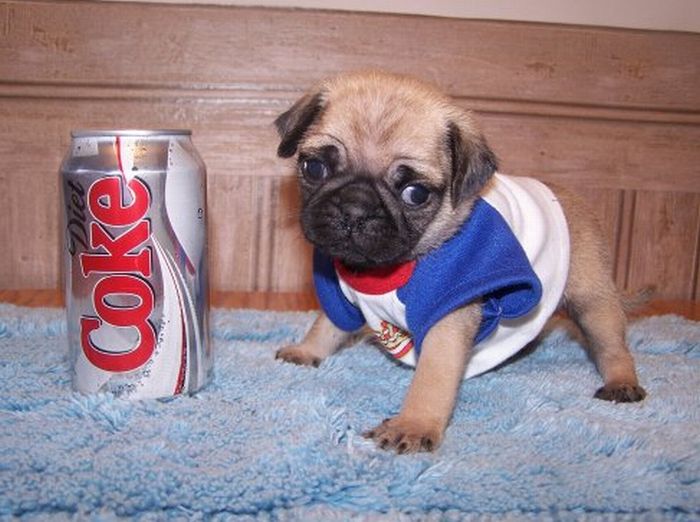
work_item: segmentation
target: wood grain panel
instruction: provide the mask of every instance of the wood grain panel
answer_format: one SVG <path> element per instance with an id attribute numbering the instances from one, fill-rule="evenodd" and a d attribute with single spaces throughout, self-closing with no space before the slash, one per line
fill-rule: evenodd
<path id="1" fill-rule="evenodd" d="M 580 187 L 633 190 L 639 188 L 650 190 L 700 192 L 700 125 L 696 126 L 609 121 L 556 118 L 516 114 L 508 115 L 483 114 L 480 119 L 490 142 L 502 161 L 502 171 L 513 174 L 536 176 L 551 182 Z"/>
<path id="2" fill-rule="evenodd" d="M 633 239 L 634 218 L 636 209 L 637 191 L 624 191 L 622 195 L 622 205 L 620 209 L 620 217 L 618 241 L 614 263 L 614 273 L 616 283 L 620 289 L 635 291 L 640 288 L 630 288 L 629 283 L 629 277 L 630 261 L 633 255 L 637 255 L 637 251 L 633 251 L 632 237 Z M 647 283 L 654 284 L 662 296 L 665 291 L 655 280 Z"/>
<path id="3" fill-rule="evenodd" d="M 213 268 L 211 277 L 215 288 L 227 289 L 296 291 L 309 288 L 307 248 L 296 225 L 297 195 L 289 163 L 275 159 L 276 138 L 271 123 L 279 105 L 267 102 L 257 105 L 197 100 L 176 104 L 168 100 L 142 100 L 44 99 L 0 98 L 0 147 L 4 168 L 0 178 L 4 188 L 0 196 L 0 206 L 13 209 L 2 225 L 4 237 L 25 237 L 17 249 L 0 252 L 0 259 L 5 260 L 0 286 L 21 288 L 33 284 L 54 286 L 59 278 L 57 221 L 59 214 L 56 171 L 68 142 L 71 127 L 185 127 L 194 129 L 194 140 L 209 168 Z M 658 129 L 659 133 L 648 138 L 638 133 L 632 141 L 638 150 L 627 149 L 623 155 L 615 148 L 614 137 L 635 132 L 637 127 L 618 122 L 593 124 L 589 121 L 570 121 L 566 127 L 571 140 L 561 139 L 562 123 L 541 117 L 514 115 L 510 118 L 484 115 L 485 127 L 503 161 L 506 173 L 530 174 L 579 189 L 588 188 L 590 198 L 603 217 L 612 239 L 620 217 L 612 214 L 621 188 L 646 186 L 653 188 L 680 188 L 690 192 L 698 189 L 693 170 L 699 152 L 689 144 L 695 136 L 678 130 L 671 140 L 669 125 L 646 125 Z M 681 166 L 665 176 L 666 165 L 659 158 L 659 143 L 672 151 Z M 630 172 L 639 172 L 629 160 L 648 164 L 643 174 L 613 176 L 623 160 Z M 41 201 L 40 210 L 26 217 L 26 201 Z M 226 228 L 235 225 L 234 242 L 239 248 L 231 250 Z"/>
<path id="4" fill-rule="evenodd" d="M 270 223 L 262 227 L 260 215 L 269 215 L 269 206 L 260 206 L 259 202 L 269 198 L 270 180 L 265 187 L 253 180 L 271 178 L 278 172 L 286 172 L 288 168 L 274 157 L 274 132 L 271 123 L 273 115 L 265 110 L 251 112 L 246 106 L 236 110 L 211 102 L 204 109 L 198 104 L 161 103 L 141 100 L 104 102 L 99 100 L 25 100 L 20 98 L 0 99 L 0 207 L 8 212 L 0 223 L 1 238 L 11 248 L 0 250 L 0 288 L 55 287 L 59 281 L 60 198 L 57 172 L 64 152 L 68 148 L 71 128 L 193 128 L 195 142 L 209 167 L 212 244 L 213 255 L 220 256 L 212 266 L 212 279 L 222 284 L 222 288 L 237 287 L 256 290 L 268 277 L 255 274 L 268 268 L 269 264 L 259 267 L 258 262 L 242 259 L 239 251 L 232 267 L 228 253 L 219 248 L 218 224 L 240 220 L 244 222 L 239 250 L 247 250 L 247 237 L 263 241 Z M 223 189 L 217 179 L 230 178 Z M 219 266 L 230 268 L 219 278 Z M 232 201 L 229 192 L 234 192 L 239 200 Z"/>
<path id="5" fill-rule="evenodd" d="M 616 283 L 620 288 L 624 288 L 626 276 L 626 260 L 628 256 L 628 247 L 629 243 L 624 225 L 624 206 L 626 194 L 623 190 L 596 189 L 571 186 L 570 188 L 576 191 L 589 207 L 600 224 L 601 230 L 606 239 L 611 253 L 613 264 L 613 276 Z"/>
<path id="6" fill-rule="evenodd" d="M 273 257 L 271 265 L 269 288 L 286 292 L 291 291 L 313 292 L 313 286 L 310 275 L 312 270 L 312 249 L 304 237 L 299 224 L 299 192 L 295 177 L 286 177 L 276 179 L 275 197 L 271 213 L 274 217 L 273 230 Z"/>
<path id="7" fill-rule="evenodd" d="M 0 97 L 0 131 L 3 135 L 4 163 L 16 173 L 37 169 L 25 160 L 28 153 L 45 168 L 54 169 L 68 145 L 70 130 L 74 128 L 135 128 L 182 127 L 194 129 L 194 141 L 214 175 L 278 176 L 292 173 L 288 163 L 278 160 L 275 155 L 277 140 L 272 121 L 287 105 L 281 100 L 267 99 L 255 104 L 233 100 L 189 99 L 186 103 L 177 99 L 138 99 L 96 100 L 91 98 L 51 99 L 4 98 Z M 519 175 L 533 175 L 549 181 L 589 188 L 665 190 L 699 192 L 698 167 L 700 163 L 700 126 L 691 126 L 649 123 L 642 125 L 625 122 L 607 122 L 550 118 L 543 116 L 478 114 L 490 142 L 501 159 L 504 172 Z"/>
<path id="8" fill-rule="evenodd" d="M 0 20 L 4 20 L 0 56 L 5 81 L 64 83 L 218 88 L 222 87 L 300 90 L 315 80 L 340 70 L 369 66 L 416 74 L 441 83 L 454 95 L 493 99 L 537 100 L 549 103 L 655 108 L 677 111 L 696 111 L 700 103 L 698 60 L 700 35 L 639 31 L 406 16 L 294 10 L 74 2 L 11 2 L 0 3 Z"/>
<path id="9" fill-rule="evenodd" d="M 694 288 L 692 299 L 696 301 L 700 301 L 700 227 L 699 225 L 696 237 L 696 249 L 694 263 L 694 284 L 692 285 Z"/>
<path id="10" fill-rule="evenodd" d="M 3 246 L 0 255 L 0 288 L 17 288 L 19 284 L 33 288 L 56 288 L 58 284 L 59 266 L 58 259 L 59 253 L 58 240 L 60 229 L 57 219 L 58 213 L 58 179 L 56 175 L 47 180 L 46 176 L 34 176 L 30 170 L 24 169 L 20 171 L 0 165 L 0 208 L 4 217 L 0 220 L 0 240 Z M 5 145 L 0 142 L 0 155 L 6 157 Z M 50 193 L 52 197 L 45 197 Z"/>
<path id="11" fill-rule="evenodd" d="M 664 298 L 677 299 L 692 299 L 694 292 L 693 283 L 695 279 L 698 230 L 700 226 L 700 194 L 670 193 L 662 193 L 638 191 L 634 211 L 634 221 L 630 248 L 634 255 L 630 256 L 627 289 L 635 289 L 654 282 L 662 291 Z"/>
<path id="12" fill-rule="evenodd" d="M 209 235 L 210 283 L 216 289 L 243 288 L 253 289 L 256 285 L 258 261 L 258 240 L 256 233 L 260 210 L 257 196 L 258 192 L 255 188 L 255 178 L 226 176 L 216 177 L 210 176 L 208 180 Z"/>
<path id="13" fill-rule="evenodd" d="M 629 289 L 656 281 L 660 297 L 699 298 L 700 245 L 700 146 L 700 35 L 389 15 L 247 8 L 61 1 L 0 1 L 0 206 L 6 219 L 0 220 L 0 265 L 0 288 L 56 288 L 60 283 L 58 167 L 73 128 L 190 128 L 209 169 L 209 189 L 211 281 L 213 290 L 310 292 L 310 250 L 297 226 L 298 194 L 290 165 L 275 158 L 276 138 L 271 122 L 312 82 L 336 71 L 373 66 L 417 75 L 443 86 L 463 105 L 475 110 L 506 173 L 534 176 L 580 190 L 600 218 L 615 255 L 616 281 Z"/>
<path id="14" fill-rule="evenodd" d="M 695 254 L 694 267 L 694 287 L 693 300 L 700 301 L 700 226 L 696 237 L 696 244 L 697 246 Z"/>
<path id="15" fill-rule="evenodd" d="M 302 236 L 298 223 L 297 206 L 297 188 L 293 179 L 249 176 L 211 176 L 209 183 L 210 232 L 212 288 L 225 291 L 244 289 L 256 291 L 290 292 L 294 291 L 309 292 L 313 290 L 310 278 L 311 270 L 311 249 Z"/>
<path id="16" fill-rule="evenodd" d="M 493 147 L 501 157 L 504 171 L 516 174 L 533 174 L 549 180 L 616 189 L 631 189 L 641 187 L 657 190 L 700 190 L 697 180 L 700 161 L 700 126 L 648 123 L 643 125 L 627 122 L 556 118 L 516 114 L 477 114 Z M 276 137 L 272 124 L 273 119 L 292 102 L 284 99 L 268 97 L 256 100 L 162 97 L 153 98 L 95 99 L 85 92 L 85 97 L 56 99 L 50 98 L 29 99 L 18 97 L 2 98 L 3 128 L 7 130 L 9 141 L 21 141 L 33 150 L 50 146 L 52 155 L 60 155 L 67 145 L 70 128 L 87 127 L 119 128 L 142 126 L 151 128 L 156 126 L 185 127 L 194 129 L 197 144 L 212 170 L 236 174 L 279 175 L 282 164 L 275 158 Z"/>
<path id="17" fill-rule="evenodd" d="M 194 128 L 194 141 L 208 165 L 211 274 L 213 287 L 226 290 L 234 289 L 287 291 L 310 289 L 310 270 L 309 251 L 297 226 L 297 189 L 289 165 L 275 158 L 276 140 L 271 123 L 274 113 L 265 108 L 258 110 L 215 103 L 173 106 L 169 103 L 150 103 L 138 100 L 105 102 L 90 100 L 25 100 L 0 98 L 0 208 L 9 209 L 8 217 L 0 222 L 0 235 L 11 247 L 0 251 L 0 288 L 56 287 L 60 279 L 60 203 L 57 171 L 64 151 L 68 148 L 70 129 L 75 127 L 120 128 Z M 200 130 L 203 120 L 208 126 Z"/>

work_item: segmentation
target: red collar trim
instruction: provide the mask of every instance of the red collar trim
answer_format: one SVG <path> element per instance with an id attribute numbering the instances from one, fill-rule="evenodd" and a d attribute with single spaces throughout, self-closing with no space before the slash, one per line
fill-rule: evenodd
<path id="1" fill-rule="evenodd" d="M 352 288 L 359 292 L 370 295 L 379 295 L 387 293 L 397 289 L 401 287 L 407 283 L 412 275 L 416 264 L 415 260 L 401 264 L 364 270 L 360 272 L 354 271 L 348 268 L 337 259 L 333 259 L 333 264 L 340 278 Z"/>

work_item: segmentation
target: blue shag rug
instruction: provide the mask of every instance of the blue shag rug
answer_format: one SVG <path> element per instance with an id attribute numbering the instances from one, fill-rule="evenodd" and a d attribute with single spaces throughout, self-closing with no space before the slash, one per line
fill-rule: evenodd
<path id="1" fill-rule="evenodd" d="M 444 442 L 436 453 L 398 456 L 378 449 L 360 433 L 398 411 L 413 371 L 397 365 L 364 342 L 347 349 L 315 369 L 298 367 L 273 360 L 278 347 L 301 338 L 315 314 L 214 310 L 212 320 L 213 338 L 218 355 L 213 383 L 196 396 L 164 401 L 127 402 L 104 395 L 82 396 L 70 390 L 63 310 L 0 306 L 0 518 L 99 520 L 123 518 L 142 520 L 492 520 L 700 520 L 700 324 L 675 316 L 649 317 L 630 326 L 629 338 L 648 397 L 643 403 L 614 405 L 591 398 L 601 382 L 583 351 L 564 328 L 554 329 L 532 353 L 494 372 L 464 382 L 459 403 Z"/>

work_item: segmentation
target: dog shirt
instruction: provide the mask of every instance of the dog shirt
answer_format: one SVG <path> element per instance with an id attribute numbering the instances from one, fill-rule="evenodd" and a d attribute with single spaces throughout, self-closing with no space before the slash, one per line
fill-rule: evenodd
<path id="1" fill-rule="evenodd" d="M 482 319 L 465 374 L 466 378 L 488 371 L 508 359 L 536 337 L 561 300 L 568 275 L 569 259 L 569 235 L 565 217 L 556 196 L 542 183 L 534 179 L 496 174 L 475 203 L 471 213 L 458 232 L 441 246 L 416 261 L 359 272 L 352 272 L 337 261 L 315 250 L 314 255 L 314 283 L 321 306 L 328 317 L 340 329 L 353 332 L 367 323 L 390 355 L 404 363 L 414 367 L 419 357 L 422 343 L 429 329 L 447 314 L 477 299 L 482 299 Z"/>

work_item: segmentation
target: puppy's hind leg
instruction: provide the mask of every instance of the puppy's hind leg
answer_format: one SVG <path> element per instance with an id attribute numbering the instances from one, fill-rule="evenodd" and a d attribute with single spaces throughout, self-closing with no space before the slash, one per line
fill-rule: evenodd
<path id="1" fill-rule="evenodd" d="M 608 252 L 601 232 L 591 214 L 574 196 L 558 190 L 558 195 L 567 215 L 571 237 L 571 259 L 569 275 L 564 297 L 568 313 L 583 333 L 591 355 L 604 382 L 604 386 L 595 393 L 596 398 L 617 402 L 633 402 L 643 400 L 647 393 L 638 383 L 634 362 L 626 341 L 626 318 L 620 297 L 613 281 Z"/>
<path id="2" fill-rule="evenodd" d="M 614 293 L 606 294 L 593 294 L 571 294 L 568 299 L 567 308 L 571 317 L 581 329 L 597 368 L 603 379 L 605 385 L 595 393 L 595 398 L 617 402 L 633 402 L 642 400 L 646 395 L 645 390 L 639 385 L 632 356 L 628 348 L 625 337 L 626 319 L 618 298 Z"/>

